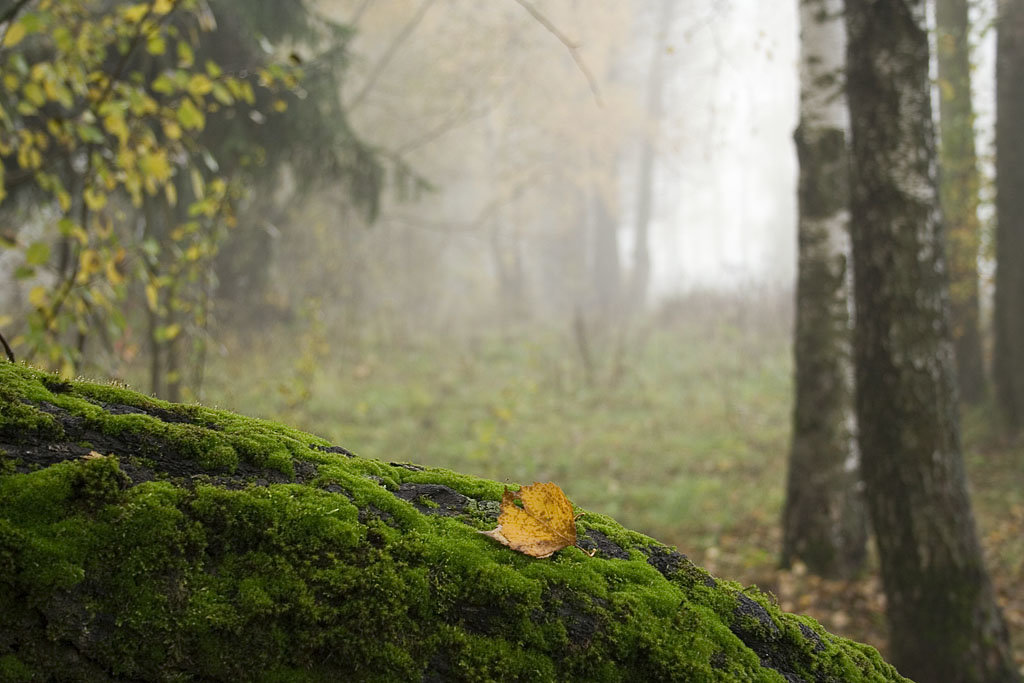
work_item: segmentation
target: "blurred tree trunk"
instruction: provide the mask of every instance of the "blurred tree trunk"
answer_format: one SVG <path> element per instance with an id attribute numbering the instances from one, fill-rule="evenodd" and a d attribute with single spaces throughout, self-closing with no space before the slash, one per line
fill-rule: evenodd
<path id="1" fill-rule="evenodd" d="M 948 280 L 935 174 L 936 159 L 930 95 L 926 0 L 846 3 L 848 38 L 847 77 L 852 139 L 851 226 L 855 272 L 856 318 L 854 349 L 857 372 L 856 401 L 866 498 L 877 539 L 894 660 L 901 673 L 919 681 L 1002 683 L 1017 680 L 1004 623 L 996 604 L 977 538 L 962 461 L 949 314 Z"/>
<path id="2" fill-rule="evenodd" d="M 520 233 L 515 222 L 506 220 L 504 213 L 500 210 L 489 227 L 489 235 L 492 258 L 497 277 L 499 301 L 503 319 L 517 321 L 523 320 L 528 314 L 524 265 L 522 258 L 522 242 Z"/>
<path id="3" fill-rule="evenodd" d="M 977 212 L 980 182 L 975 149 L 974 116 L 971 95 L 968 0 L 936 0 L 937 41 L 940 123 L 940 201 L 948 231 L 948 251 L 950 278 L 951 319 L 960 396 L 969 403 L 979 402 L 985 396 L 985 380 L 979 319 L 979 287 L 978 264 L 980 224 Z"/>
<path id="4" fill-rule="evenodd" d="M 797 287 L 795 345 L 795 404 L 786 501 L 783 518 L 782 564 L 787 567 L 795 560 L 802 560 L 812 572 L 822 576 L 849 578 L 861 571 L 866 556 L 867 522 L 860 486 L 853 399 L 853 373 L 851 361 L 852 293 L 849 232 L 848 145 L 849 116 L 841 86 L 846 51 L 842 0 L 802 0 L 801 5 L 801 117 L 795 136 L 800 164 Z"/>
<path id="5" fill-rule="evenodd" d="M 1024 189 L 1024 137 L 1019 129 L 1024 118 L 1024 0 L 1003 0 L 1000 5 L 997 27 L 997 116 L 996 128 L 997 156 L 997 201 L 995 325 L 994 377 L 998 401 L 1008 427 L 1015 433 L 1024 429 Z"/>
<path id="6" fill-rule="evenodd" d="M 589 213 L 591 258 L 590 269 L 592 312 L 602 319 L 614 317 L 619 311 L 622 284 L 621 263 L 619 252 L 617 211 L 615 209 L 615 199 L 610 191 L 597 182 L 589 193 Z M 613 174 L 608 176 L 611 180 L 617 177 Z"/>
<path id="7" fill-rule="evenodd" d="M 661 0 L 656 26 L 657 34 L 654 41 L 646 92 L 646 125 L 643 135 L 639 163 L 637 186 L 637 201 L 632 270 L 629 283 L 627 304 L 631 308 L 641 309 L 646 300 L 650 277 L 650 258 L 649 233 L 654 195 L 653 181 L 655 160 L 655 142 L 663 111 L 662 101 L 665 78 L 664 58 L 668 45 L 668 38 L 674 14 L 675 0 Z"/>

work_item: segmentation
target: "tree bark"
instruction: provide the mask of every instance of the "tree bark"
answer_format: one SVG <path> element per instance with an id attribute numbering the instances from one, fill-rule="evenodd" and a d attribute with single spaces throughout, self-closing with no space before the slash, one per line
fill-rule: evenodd
<path id="1" fill-rule="evenodd" d="M 847 68 L 852 140 L 851 219 L 855 273 L 856 319 L 854 343 L 857 383 L 856 401 L 866 498 L 877 538 L 894 659 L 903 674 L 920 681 L 1001 682 L 1017 680 L 1003 620 L 997 607 L 976 534 L 963 468 L 949 320 L 949 303 L 944 238 L 938 209 L 935 144 L 931 113 L 926 1 L 847 2 L 848 56 Z"/>
<path id="2" fill-rule="evenodd" d="M 794 560 L 802 560 L 810 571 L 822 576 L 848 578 L 861 571 L 866 556 L 867 518 L 861 494 L 853 399 L 852 338 L 852 271 L 850 267 L 848 146 L 849 117 L 841 82 L 846 52 L 841 0 L 804 0 L 801 4 L 801 120 L 795 136 L 800 165 L 798 236 L 799 240 L 795 343 L 795 396 L 787 491 L 783 519 L 782 566 L 790 566 Z"/>
<path id="3" fill-rule="evenodd" d="M 1020 0 L 1002 0 L 997 25 L 997 120 L 996 124 L 997 214 L 996 248 L 997 260 L 994 315 L 995 321 L 994 378 L 998 402 L 1008 428 L 1013 432 L 1024 430 L 1024 336 L 1024 191 L 1024 137 L 1020 133 L 1020 123 L 1024 118 L 1024 2 Z"/>
<path id="4" fill-rule="evenodd" d="M 940 201 L 947 230 L 950 279 L 951 319 L 960 397 L 968 403 L 976 403 L 985 397 L 985 380 L 979 319 L 979 287 L 978 264 L 980 229 L 978 210 L 980 181 L 975 148 L 974 116 L 971 95 L 968 0 L 936 0 L 937 46 L 939 86 L 940 158 Z"/>

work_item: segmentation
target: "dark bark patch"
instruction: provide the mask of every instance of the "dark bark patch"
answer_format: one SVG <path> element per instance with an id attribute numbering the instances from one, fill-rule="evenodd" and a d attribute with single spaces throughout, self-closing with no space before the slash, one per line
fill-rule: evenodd
<path id="1" fill-rule="evenodd" d="M 339 494 L 343 495 L 352 500 L 352 494 L 336 483 L 331 483 L 320 487 L 325 491 L 332 493 Z"/>
<path id="2" fill-rule="evenodd" d="M 330 446 L 325 446 L 313 443 L 308 446 L 312 449 L 327 453 L 341 454 L 347 457 L 357 457 L 356 454 L 341 446 L 334 445 Z"/>
<path id="3" fill-rule="evenodd" d="M 676 573 L 687 559 L 685 555 L 676 551 L 660 546 L 649 546 L 646 550 L 648 557 L 647 562 L 667 578 Z"/>
<path id="4" fill-rule="evenodd" d="M 437 484 L 411 483 L 407 482 L 400 485 L 398 489 L 394 492 L 397 497 L 412 503 L 417 510 L 424 514 L 451 517 L 462 515 L 471 502 L 470 498 L 445 485 Z"/>
<path id="5" fill-rule="evenodd" d="M 787 648 L 781 647 L 782 633 L 778 626 L 763 606 L 743 593 L 738 593 L 737 598 L 737 605 L 733 612 L 733 621 L 728 627 L 743 643 L 757 654 L 763 667 L 773 669 L 791 683 L 806 683 L 806 679 L 795 673 L 791 653 Z"/>
<path id="6" fill-rule="evenodd" d="M 455 672 L 452 662 L 450 653 L 444 648 L 439 648 L 431 658 L 421 678 L 421 683 L 445 683 L 455 678 Z"/>
<path id="7" fill-rule="evenodd" d="M 583 601 L 578 594 L 561 585 L 551 585 L 543 592 L 542 603 L 549 608 L 542 612 L 535 611 L 532 617 L 533 621 L 543 623 L 556 621 L 564 625 L 568 636 L 569 646 L 564 654 L 569 654 L 588 649 L 601 626 L 601 614 Z M 592 598 L 592 602 L 598 607 L 607 607 L 607 602 L 597 598 Z"/>
<path id="8" fill-rule="evenodd" d="M 617 544 L 612 541 L 602 532 L 595 529 L 588 529 L 583 537 L 578 542 L 579 547 L 587 551 L 597 548 L 600 557 L 630 560 L 630 554 Z"/>
<path id="9" fill-rule="evenodd" d="M 647 562 L 656 569 L 667 579 L 678 578 L 681 571 L 689 581 L 694 582 L 698 579 L 707 587 L 712 588 L 717 587 L 717 581 L 691 562 L 686 555 L 659 545 L 652 545 L 641 549 L 648 557 Z"/>
<path id="10" fill-rule="evenodd" d="M 188 416 L 181 413 L 155 406 L 148 406 L 144 408 L 132 405 L 105 402 L 97 399 L 87 399 L 92 403 L 102 408 L 108 413 L 112 415 L 139 414 L 149 415 L 167 423 L 188 424 L 198 424 L 204 427 L 217 430 L 220 426 L 209 424 L 204 422 L 200 423 Z"/>
<path id="11" fill-rule="evenodd" d="M 738 626 L 742 631 L 742 625 L 736 623 L 744 621 L 744 617 L 755 620 L 773 637 L 779 636 L 780 630 L 766 610 L 761 604 L 741 592 L 737 597 L 737 605 L 734 611 L 734 626 Z"/>
<path id="12" fill-rule="evenodd" d="M 73 385 L 68 381 L 58 377 L 52 376 L 44 376 L 41 381 L 41 382 L 46 389 L 52 393 L 59 394 L 70 393 L 73 389 Z"/>
<path id="13" fill-rule="evenodd" d="M 394 521 L 394 517 L 389 512 L 381 510 L 372 504 L 368 504 L 367 506 L 359 509 L 358 514 L 358 521 L 362 524 L 366 525 L 373 521 L 380 521 L 389 526 L 395 526 Z"/>
<path id="14" fill-rule="evenodd" d="M 427 469 L 421 466 L 410 463 L 390 462 L 389 465 L 399 468 L 417 472 Z"/>
<path id="15" fill-rule="evenodd" d="M 816 632 L 806 625 L 802 623 L 798 625 L 801 632 L 806 639 L 812 643 L 813 650 L 816 652 L 823 652 L 826 648 L 820 637 Z"/>
<path id="16" fill-rule="evenodd" d="M 307 483 L 318 475 L 316 464 L 307 461 L 293 460 L 294 478 L 275 469 L 259 466 L 240 460 L 233 472 L 218 472 L 204 466 L 175 447 L 174 443 L 153 433 L 125 431 L 115 435 L 99 431 L 88 420 L 44 400 L 35 406 L 52 417 L 62 426 L 65 436 L 62 440 L 43 439 L 30 434 L 15 443 L 0 442 L 0 446 L 7 458 L 15 461 L 14 472 L 24 473 L 69 460 L 74 460 L 93 452 L 117 456 L 122 470 L 134 485 L 153 480 L 173 480 L 190 489 L 201 482 L 236 490 L 252 485 L 261 486 L 291 482 Z M 120 404 L 103 404 L 112 407 L 110 414 L 152 414 L 136 407 Z M 158 409 L 169 416 L 175 413 Z M 188 422 L 176 415 L 178 422 Z"/>

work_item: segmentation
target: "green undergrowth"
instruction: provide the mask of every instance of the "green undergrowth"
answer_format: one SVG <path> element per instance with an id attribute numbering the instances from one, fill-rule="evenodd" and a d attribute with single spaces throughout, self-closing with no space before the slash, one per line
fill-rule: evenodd
<path id="1" fill-rule="evenodd" d="M 791 352 L 788 327 L 783 320 L 776 334 L 750 330 L 739 325 L 662 328 L 629 339 L 618 375 L 613 378 L 613 355 L 597 355 L 598 376 L 588 383 L 572 338 L 547 331 L 510 339 L 488 334 L 475 341 L 425 341 L 361 352 L 340 347 L 319 361 L 314 379 L 299 392 L 292 357 L 297 352 L 280 344 L 291 337 L 287 331 L 262 336 L 258 343 L 211 360 L 203 395 L 206 402 L 308 428 L 364 455 L 438 466 L 498 481 L 556 481 L 580 504 L 604 511 L 631 527 L 691 549 L 715 546 L 721 537 L 777 524 L 781 508 L 791 414 Z"/>
<path id="2" fill-rule="evenodd" d="M 600 514 L 585 513 L 579 533 L 601 532 L 624 556 L 589 555 L 572 546 L 543 561 L 519 554 L 476 532 L 490 526 L 505 484 L 440 469 L 410 467 L 323 451 L 326 441 L 282 425 L 197 406 L 170 405 L 115 386 L 61 380 L 23 366 L 0 363 L 0 443 L 8 444 L 3 459 L 21 468 L 0 475 L 0 677 L 4 680 L 64 679 L 223 680 L 625 680 L 724 680 L 784 681 L 783 671 L 809 681 L 900 680 L 874 650 L 828 634 L 812 620 L 782 613 L 768 596 L 710 576 L 670 550 Z M 86 428 L 105 435 L 147 434 L 199 469 L 238 474 L 230 486 L 172 478 L 134 481 L 127 465 L 135 453 L 93 453 L 35 468 L 21 466 L 34 447 L 61 446 L 62 430 Z M 465 509 L 450 517 L 437 514 L 437 506 L 418 507 L 396 495 L 405 485 L 444 485 L 468 499 Z M 307 483 L 254 483 L 243 470 L 245 464 L 271 468 L 297 481 L 297 472 L 316 471 Z M 671 560 L 659 569 L 654 556 Z"/>

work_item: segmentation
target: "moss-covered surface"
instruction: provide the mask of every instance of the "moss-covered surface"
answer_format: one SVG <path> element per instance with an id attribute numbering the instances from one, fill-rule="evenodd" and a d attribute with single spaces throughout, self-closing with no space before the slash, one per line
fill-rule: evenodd
<path id="1" fill-rule="evenodd" d="M 197 406 L 171 405 L 119 387 L 68 381 L 26 367 L 3 362 L 0 366 L 0 680 L 467 680 L 903 681 L 874 649 L 831 635 L 810 619 L 780 612 L 769 596 L 711 577 L 680 554 L 599 514 L 587 513 L 579 521 L 583 547 L 600 549 L 593 558 L 572 546 L 543 561 L 521 555 L 475 532 L 494 526 L 503 485 L 443 470 L 360 458 L 323 440 L 277 424 Z"/>

